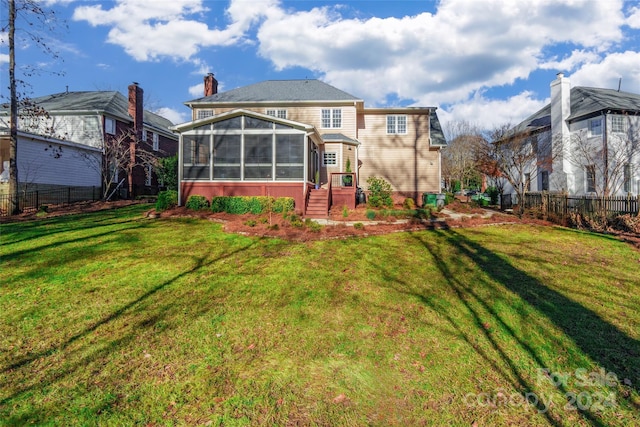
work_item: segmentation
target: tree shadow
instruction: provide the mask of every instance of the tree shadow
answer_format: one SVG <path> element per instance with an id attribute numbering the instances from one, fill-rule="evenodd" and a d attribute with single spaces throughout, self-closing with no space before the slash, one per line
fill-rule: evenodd
<path id="1" fill-rule="evenodd" d="M 253 239 L 248 244 L 234 250 L 226 252 L 222 255 L 211 259 L 206 255 L 194 259 L 194 265 L 180 273 L 162 282 L 88 326 L 81 331 L 71 336 L 61 343 L 38 352 L 29 354 L 0 369 L 0 375 L 6 379 L 12 371 L 29 369 L 32 365 L 42 365 L 47 358 L 68 350 L 72 344 L 87 337 L 101 327 L 117 319 L 122 316 L 137 310 L 149 299 L 177 281 L 195 273 L 202 269 L 224 261 L 259 244 L 262 239 Z M 76 362 L 65 364 L 65 368 L 53 370 L 51 375 L 46 380 L 17 389 L 8 396 L 0 400 L 0 406 L 4 405 L 35 388 L 45 388 L 64 377 L 71 374 L 77 369 L 90 363 L 92 359 L 98 359 L 101 355 L 105 356 L 115 348 L 126 344 L 135 340 L 135 333 L 132 332 L 113 340 L 104 348 L 92 352 L 90 356 L 80 356 Z M 152 327 L 174 307 L 173 301 L 166 303 L 161 310 L 155 310 L 151 317 L 140 323 L 138 327 Z M 3 388 L 9 384 L 0 383 Z"/>
<path id="2" fill-rule="evenodd" d="M 519 346 L 526 351 L 541 369 L 548 368 L 536 349 L 519 337 L 515 330 L 504 322 L 494 308 L 493 302 L 476 290 L 475 287 L 458 279 L 450 267 L 456 258 L 464 258 L 470 261 L 500 286 L 494 287 L 494 298 L 499 298 L 500 287 L 508 290 L 516 294 L 538 312 L 542 314 L 574 342 L 577 347 L 594 362 L 608 372 L 615 374 L 619 380 L 637 392 L 640 375 L 640 343 L 606 321 L 589 309 L 547 286 L 536 278 L 519 269 L 494 252 L 453 230 L 436 230 L 430 233 L 413 234 L 414 238 L 422 244 L 433 257 L 438 268 L 460 300 L 473 315 L 477 323 L 482 322 L 477 312 L 467 301 L 469 298 L 493 316 L 502 328 L 506 329 Z M 518 386 L 531 390 L 532 384 L 528 384 L 513 365 L 506 354 L 499 350 L 500 357 L 509 365 L 512 372 L 518 379 Z M 447 242 L 449 247 L 453 248 L 454 260 L 442 254 L 433 240 L 433 234 Z M 593 425 L 603 425 L 598 415 L 588 411 L 579 411 L 580 415 Z M 494 348 L 498 349 L 493 337 L 483 328 L 479 328 Z M 544 339 L 559 340 L 550 333 Z M 630 398 L 628 403 L 638 409 L 637 404 Z M 527 321 L 534 322 L 533 316 L 528 316 Z M 561 391 L 566 392 L 564 388 L 558 387 Z"/>
<path id="3" fill-rule="evenodd" d="M 398 272 L 385 268 L 383 264 L 373 266 L 379 271 L 385 282 L 395 290 L 415 297 L 446 320 L 460 338 L 472 348 L 504 381 L 523 394 L 540 391 L 540 377 L 531 369 L 523 366 L 521 357 L 514 357 L 513 352 L 524 354 L 538 373 L 550 368 L 551 373 L 565 365 L 558 362 L 558 358 L 549 354 L 549 348 L 564 348 L 569 340 L 576 344 L 570 365 L 589 369 L 594 364 L 617 376 L 621 387 L 611 389 L 624 404 L 633 411 L 639 409 L 633 397 L 627 399 L 629 393 L 637 392 L 640 348 L 639 343 L 589 309 L 552 289 L 535 277 L 516 267 L 507 259 L 453 230 L 435 230 L 430 232 L 411 233 L 412 238 L 419 242 L 431 257 L 422 262 L 433 263 L 448 287 L 447 291 L 456 302 L 453 306 L 441 297 L 437 290 L 425 288 L 424 283 L 408 283 Z M 588 409 L 575 412 L 586 422 L 595 426 L 606 425 L 600 412 Z M 541 411 L 551 425 L 562 425 L 562 411 Z M 554 384 L 557 390 L 566 397 L 575 391 L 570 388 L 578 382 L 574 379 L 568 384 Z M 501 304 L 513 303 L 513 298 L 506 295 L 516 295 L 524 304 L 510 305 L 508 311 L 502 312 Z M 467 320 L 460 320 L 458 309 L 463 308 Z M 539 340 L 545 341 L 545 348 L 540 347 Z M 557 327 L 558 332 L 549 329 L 550 325 Z M 493 326 L 503 333 L 493 333 Z M 516 313 L 515 318 L 508 317 L 510 313 Z"/>

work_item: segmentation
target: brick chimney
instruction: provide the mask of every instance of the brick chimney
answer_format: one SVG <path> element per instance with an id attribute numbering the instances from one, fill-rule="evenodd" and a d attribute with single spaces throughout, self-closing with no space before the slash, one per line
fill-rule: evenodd
<path id="1" fill-rule="evenodd" d="M 204 78 L 204 96 L 209 96 L 214 95 L 218 93 L 218 82 L 215 78 L 213 73 L 208 73 Z"/>
<path id="2" fill-rule="evenodd" d="M 139 87 L 137 82 L 134 82 L 128 86 L 128 113 L 133 118 L 134 126 L 134 131 L 138 139 L 141 139 L 143 127 L 143 89 Z"/>

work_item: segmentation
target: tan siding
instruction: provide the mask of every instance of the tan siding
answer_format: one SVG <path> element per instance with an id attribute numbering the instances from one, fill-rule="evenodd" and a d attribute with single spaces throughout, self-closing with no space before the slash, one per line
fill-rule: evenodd
<path id="1" fill-rule="evenodd" d="M 355 106 L 332 106 L 328 107 L 318 106 L 299 106 L 283 105 L 266 107 L 262 104 L 258 105 L 250 105 L 222 107 L 217 107 L 213 110 L 216 115 L 241 108 L 261 114 L 266 114 L 267 109 L 287 109 L 287 119 L 298 122 L 311 125 L 316 127 L 320 133 L 340 133 L 351 138 L 356 138 L 357 133 L 356 128 L 356 117 L 357 115 Z M 327 129 L 321 127 L 321 112 L 322 108 L 342 108 L 342 127 Z M 194 118 L 197 113 L 194 109 Z M 203 108 L 207 110 L 212 108 Z"/>
<path id="2" fill-rule="evenodd" d="M 366 181 L 369 176 L 379 176 L 389 181 L 395 191 L 403 193 L 408 197 L 413 197 L 424 192 L 435 192 L 440 191 L 439 175 L 439 156 L 438 149 L 429 147 L 429 120 L 427 114 L 413 115 L 408 115 L 407 135 L 386 135 L 386 114 L 366 114 L 363 119 L 359 130 L 358 139 L 362 144 L 359 149 L 360 173 L 360 185 L 366 189 Z"/>

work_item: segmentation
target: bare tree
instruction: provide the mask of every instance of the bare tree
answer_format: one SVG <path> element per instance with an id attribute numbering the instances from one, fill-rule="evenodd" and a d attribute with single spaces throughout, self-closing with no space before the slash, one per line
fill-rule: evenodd
<path id="1" fill-rule="evenodd" d="M 478 171 L 477 156 L 477 151 L 484 141 L 480 131 L 478 128 L 465 121 L 459 122 L 449 122 L 447 125 L 447 131 L 449 143 L 446 147 L 442 149 L 442 173 L 447 187 L 452 188 L 454 181 L 460 181 L 460 191 L 469 186 L 470 181 L 481 179 Z"/>
<path id="2" fill-rule="evenodd" d="M 605 132 L 602 136 L 590 137 L 587 131 L 581 131 L 573 134 L 570 140 L 570 149 L 568 154 L 569 162 L 585 173 L 585 191 L 593 193 L 598 197 L 607 197 L 617 194 L 622 191 L 631 192 L 632 171 L 639 169 L 640 161 L 640 121 L 624 117 L 624 132 Z"/>
<path id="3" fill-rule="evenodd" d="M 147 149 L 146 144 L 137 138 L 135 131 L 130 130 L 114 136 L 108 135 L 103 144 L 102 160 L 100 160 L 89 154 L 80 154 L 90 167 L 100 172 L 102 177 L 103 199 L 109 200 L 117 190 L 126 186 L 131 194 L 133 187 L 133 180 L 134 168 L 139 167 L 143 168 L 145 174 L 149 174 L 150 170 L 158 167 L 158 155 L 163 152 L 155 152 Z"/>
<path id="4" fill-rule="evenodd" d="M 10 139 L 9 162 L 9 193 L 11 197 L 9 209 L 12 214 L 19 213 L 19 188 L 17 158 L 18 136 L 18 112 L 20 97 L 17 89 L 18 85 L 24 86 L 25 82 L 16 78 L 16 64 L 15 49 L 16 23 L 19 16 L 24 22 L 23 31 L 29 39 L 37 45 L 47 54 L 57 58 L 58 54 L 48 42 L 47 34 L 55 29 L 57 21 L 54 11 L 44 9 L 38 0 L 4 0 L 3 5 L 7 2 L 8 16 L 8 22 L 2 27 L 3 32 L 8 30 L 9 52 L 10 113 Z M 32 75 L 36 67 L 23 67 L 27 76 Z M 41 32 L 37 29 L 44 30 Z"/>
<path id="5" fill-rule="evenodd" d="M 493 130 L 488 138 L 490 142 L 485 145 L 478 153 L 478 161 L 480 169 L 485 173 L 495 179 L 506 180 L 513 188 L 517 196 L 520 216 L 523 211 L 524 194 L 528 191 L 530 183 L 538 180 L 539 175 L 546 176 L 547 181 L 552 166 L 554 153 L 552 145 L 552 139 L 546 134 L 536 134 L 525 132 L 514 134 L 510 125 L 503 125 Z"/>

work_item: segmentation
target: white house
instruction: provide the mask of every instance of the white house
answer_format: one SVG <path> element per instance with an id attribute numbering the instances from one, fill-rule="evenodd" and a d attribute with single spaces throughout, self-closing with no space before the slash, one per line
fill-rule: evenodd
<path id="1" fill-rule="evenodd" d="M 530 191 L 549 191 L 566 192 L 571 195 L 638 195 L 640 191 L 640 95 L 611 89 L 583 87 L 571 87 L 569 78 L 558 72 L 557 78 L 550 84 L 551 102 L 546 106 L 513 128 L 513 135 L 526 134 L 538 143 L 549 142 L 553 147 L 553 151 L 539 154 L 548 158 L 548 162 L 532 162 L 530 173 L 532 179 L 528 186 Z"/>
<path id="2" fill-rule="evenodd" d="M 101 177 L 102 151 L 98 148 L 72 142 L 19 131 L 17 148 L 18 178 L 22 188 L 26 190 L 46 190 L 63 186 L 70 187 L 101 187 Z M 0 192 L 4 189 L 8 190 L 9 168 L 8 154 L 0 151 L 0 159 L 4 159 L 0 165 Z M 1 147 L 7 147 L 10 136 L 8 130 L 2 130 L 0 134 Z"/>

